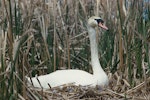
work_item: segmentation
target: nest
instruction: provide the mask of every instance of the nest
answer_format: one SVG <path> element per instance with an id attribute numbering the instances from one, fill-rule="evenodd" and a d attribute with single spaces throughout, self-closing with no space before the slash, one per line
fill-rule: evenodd
<path id="1" fill-rule="evenodd" d="M 122 79 L 118 78 L 117 74 L 114 74 L 114 75 L 110 81 L 110 83 L 108 87 L 104 87 L 102 88 L 98 86 L 93 88 L 92 88 L 88 86 L 76 86 L 73 84 L 69 84 L 61 86 L 48 89 L 47 90 L 43 89 L 35 88 L 32 86 L 27 88 L 26 93 L 26 98 L 30 100 L 38 100 L 39 98 L 43 100 L 79 100 L 126 100 L 124 99 L 128 100 L 132 99 L 133 100 L 150 100 L 150 78 L 149 78 L 145 81 L 133 87 L 131 87 L 125 79 Z"/>

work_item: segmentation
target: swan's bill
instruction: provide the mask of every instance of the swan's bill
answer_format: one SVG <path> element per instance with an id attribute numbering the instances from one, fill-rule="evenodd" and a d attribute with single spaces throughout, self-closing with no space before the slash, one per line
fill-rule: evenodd
<path id="1" fill-rule="evenodd" d="M 108 30 L 108 27 L 104 25 L 104 24 L 100 22 L 98 25 L 102 28 L 106 30 Z"/>

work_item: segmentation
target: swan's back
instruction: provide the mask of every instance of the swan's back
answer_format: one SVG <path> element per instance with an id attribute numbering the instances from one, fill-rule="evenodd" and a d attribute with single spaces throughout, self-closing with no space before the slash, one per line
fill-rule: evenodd
<path id="1" fill-rule="evenodd" d="M 35 78 L 32 78 L 32 80 L 34 87 L 38 87 L 42 88 L 41 87 L 40 85 L 41 84 L 43 88 L 49 88 L 49 84 L 52 88 L 53 87 L 59 86 L 65 84 L 74 83 L 76 85 L 80 85 L 84 86 L 89 85 L 96 85 L 94 84 L 95 80 L 92 74 L 90 74 L 87 72 L 80 70 L 59 70 L 57 71 L 46 75 L 42 75 L 38 77 L 38 79 L 37 81 L 37 78 L 33 77 Z M 28 78 L 28 80 L 31 84 L 30 78 Z M 38 80 L 40 81 L 40 84 L 39 84 Z"/>

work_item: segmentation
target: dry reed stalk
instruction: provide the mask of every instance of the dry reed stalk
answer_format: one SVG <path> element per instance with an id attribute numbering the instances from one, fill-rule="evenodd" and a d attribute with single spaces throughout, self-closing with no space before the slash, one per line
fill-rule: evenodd
<path id="1" fill-rule="evenodd" d="M 79 2 L 81 6 L 84 13 L 83 15 L 84 15 L 86 20 L 87 20 L 89 16 L 88 16 L 85 6 L 86 8 L 85 4 L 86 4 L 84 0 L 84 2 L 81 0 L 79 0 Z"/>
<path id="2" fill-rule="evenodd" d="M 68 69 L 71 69 L 70 62 L 70 39 L 69 35 L 65 35 L 67 36 L 66 40 L 67 38 L 67 52 L 68 64 Z M 67 34 L 68 34 L 68 33 L 67 32 Z"/>
<path id="3" fill-rule="evenodd" d="M 119 9 L 122 9 L 122 2 L 119 1 L 121 0 L 117 0 L 117 2 L 119 14 L 120 19 L 119 20 L 119 27 L 118 25 L 119 29 L 118 27 L 119 37 L 119 55 L 120 61 L 120 65 L 119 65 L 122 72 L 124 69 L 123 63 L 124 65 L 123 58 L 123 52 L 122 39 L 122 31 L 123 33 L 122 26 L 123 28 L 122 23 L 123 20 L 122 19 L 123 14 L 122 16 L 122 10 Z"/>
<path id="4" fill-rule="evenodd" d="M 65 39 L 63 43 L 64 43 L 64 48 L 67 48 L 67 44 L 66 43 L 67 43 L 67 28 L 65 24 L 65 22 L 63 18 L 63 15 L 61 11 L 61 8 L 60 8 L 61 6 L 60 6 L 60 3 L 57 3 L 58 4 L 57 9 L 58 9 L 58 14 L 59 14 L 60 18 L 61 21 L 60 21 L 61 23 L 60 23 L 62 28 L 62 32 L 65 35 Z M 64 57 L 63 58 L 65 58 L 65 59 L 63 59 L 64 61 L 63 62 L 66 62 L 66 57 L 67 57 L 67 54 L 66 54 L 66 49 L 64 50 L 64 54 L 63 54 Z M 65 0 L 65 6 L 64 9 L 66 11 L 67 8 L 68 0 Z M 65 64 L 65 63 L 64 64 Z M 65 66 L 66 66 L 66 65 Z"/>
<path id="5" fill-rule="evenodd" d="M 120 24 L 118 29 L 119 35 L 119 55 L 120 61 L 120 65 L 119 65 L 121 70 L 123 71 L 124 69 L 123 63 L 124 65 L 123 60 L 123 52 L 122 39 L 122 35 L 121 28 Z"/>
<path id="6" fill-rule="evenodd" d="M 0 61 L 5 62 L 6 58 L 6 53 L 5 52 L 7 44 L 7 37 L 8 39 L 7 35 L 7 31 L 4 36 L 4 31 L 2 31 L 1 35 L 2 33 L 1 38 L 2 39 L 3 38 L 5 40 L 1 40 L 2 45 L 3 44 L 1 48 L 2 48 L 2 56 L 0 56 L 4 59 Z M 6 65 L 6 63 L 3 64 Z"/>
<path id="7" fill-rule="evenodd" d="M 97 0 L 96 7 L 96 16 L 99 16 L 99 8 L 100 0 Z"/>
<path id="8" fill-rule="evenodd" d="M 54 34 L 53 32 L 54 35 L 53 48 L 54 61 L 54 65 L 53 63 L 54 67 L 53 67 L 55 72 L 56 68 L 56 0 L 54 0 L 53 3 L 53 16 L 54 22 L 53 20 L 54 24 Z"/>
<path id="9" fill-rule="evenodd" d="M 68 65 L 67 63 L 67 68 L 70 69 L 71 69 L 70 62 L 70 43 L 71 45 L 70 40 L 70 34 L 67 30 L 67 29 L 65 31 L 66 45 L 67 59 Z M 67 18 L 70 18 L 68 17 L 69 15 L 67 11 L 69 10 L 69 5 L 67 5 L 65 11 L 66 9 L 66 16 L 65 14 L 66 18 L 65 20 L 67 21 L 64 23 L 68 24 L 68 22 Z M 66 28 L 68 28 L 69 26 L 66 25 Z M 68 0 L 67 0 L 67 4 L 68 4 Z M 74 3 L 73 1 L 72 3 Z"/>
<path id="10" fill-rule="evenodd" d="M 79 6 L 79 1 L 76 1 L 75 6 L 75 33 L 76 33 L 80 32 L 78 30 L 78 18 Z"/>
<path id="11" fill-rule="evenodd" d="M 145 84 L 145 90 L 147 90 L 147 80 L 146 71 L 145 70 L 146 68 L 144 64 L 145 53 L 142 57 L 142 65 L 143 75 L 145 83 L 144 86 Z M 142 49 L 144 49 L 143 46 Z"/>
<path id="12" fill-rule="evenodd" d="M 25 60 L 26 62 L 25 58 L 27 57 L 23 57 L 23 63 L 22 61 L 23 69 L 23 82 L 27 81 L 25 79 L 26 74 L 25 73 Z M 22 88 L 23 92 L 23 95 L 21 95 L 25 98 L 27 98 L 26 92 L 27 93 L 25 86 L 24 84 Z M 24 56 L 24 55 L 23 54 L 23 56 Z M 26 55 L 25 54 L 25 56 L 26 56 Z"/>

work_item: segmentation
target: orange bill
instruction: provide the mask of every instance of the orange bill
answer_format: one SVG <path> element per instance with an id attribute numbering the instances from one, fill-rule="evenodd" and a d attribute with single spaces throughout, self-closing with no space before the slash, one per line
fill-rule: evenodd
<path id="1" fill-rule="evenodd" d="M 108 27 L 101 23 L 99 23 L 99 27 L 104 28 L 102 29 L 108 30 Z"/>

